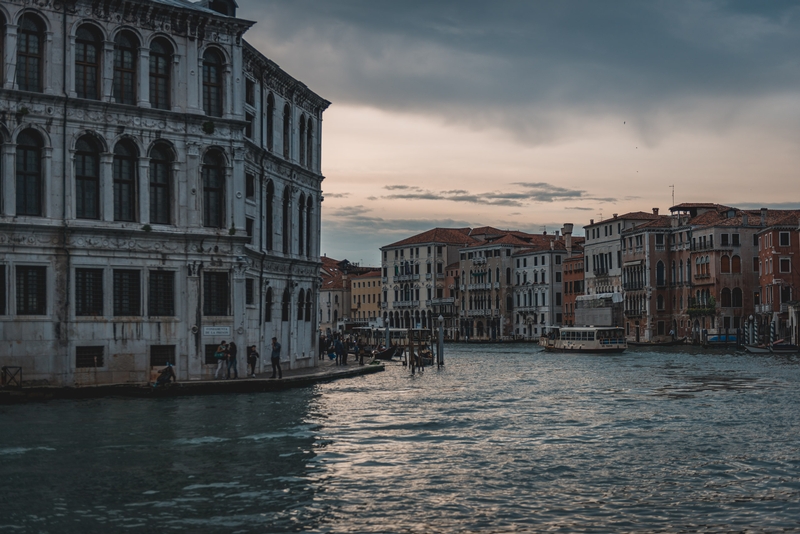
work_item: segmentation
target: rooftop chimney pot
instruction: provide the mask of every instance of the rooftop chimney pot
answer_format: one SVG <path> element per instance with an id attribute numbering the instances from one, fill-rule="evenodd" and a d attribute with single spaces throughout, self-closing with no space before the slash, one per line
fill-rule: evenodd
<path id="1" fill-rule="evenodd" d="M 652 211 L 654 215 L 658 215 L 659 211 L 659 208 L 652 208 Z"/>

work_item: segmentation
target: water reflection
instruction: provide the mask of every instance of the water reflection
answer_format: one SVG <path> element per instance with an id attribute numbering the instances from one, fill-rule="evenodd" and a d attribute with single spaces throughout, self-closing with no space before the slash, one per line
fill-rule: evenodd
<path id="1" fill-rule="evenodd" d="M 548 354 L 526 346 L 450 348 L 445 369 L 428 369 L 414 376 L 398 365 L 380 374 L 279 393 L 150 400 L 111 399 L 5 407 L 0 412 L 0 471 L 9 489 L 0 526 L 4 530 L 70 532 L 149 531 L 172 530 L 192 532 L 418 532 L 554 530 L 572 532 L 794 529 L 800 516 L 800 470 L 796 390 L 800 377 L 796 359 L 755 357 L 717 352 L 634 351 L 611 357 Z"/>

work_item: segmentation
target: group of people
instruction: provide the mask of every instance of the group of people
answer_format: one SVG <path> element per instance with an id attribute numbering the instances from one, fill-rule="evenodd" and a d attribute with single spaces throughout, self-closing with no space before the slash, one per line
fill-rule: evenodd
<path id="1" fill-rule="evenodd" d="M 364 350 L 364 345 L 359 340 L 351 339 L 344 339 L 337 333 L 330 337 L 321 336 L 319 345 L 320 349 L 319 358 L 323 360 L 326 354 L 331 360 L 335 360 L 336 365 L 347 365 L 348 356 L 348 352 L 353 352 L 357 357 Z"/>
<path id="2" fill-rule="evenodd" d="M 233 378 L 237 380 L 238 376 L 237 355 L 238 350 L 235 342 L 227 343 L 224 339 L 218 346 L 214 356 L 219 361 L 213 378 L 221 380 L 223 371 L 227 368 L 225 379 L 231 379 L 231 371 L 233 371 Z M 271 363 L 273 372 L 271 378 L 282 378 L 282 371 L 280 363 L 280 354 L 281 346 L 276 337 L 272 337 Z M 259 356 L 256 345 L 248 346 L 247 362 L 249 370 L 248 376 L 252 378 L 256 378 L 256 367 Z"/>

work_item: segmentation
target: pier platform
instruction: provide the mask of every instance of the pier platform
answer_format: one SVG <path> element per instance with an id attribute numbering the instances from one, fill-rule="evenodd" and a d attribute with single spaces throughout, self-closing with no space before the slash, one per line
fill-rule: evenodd
<path id="1" fill-rule="evenodd" d="M 339 366 L 327 359 L 317 361 L 317 367 L 283 371 L 283 379 L 270 379 L 271 372 L 257 374 L 255 378 L 240 375 L 238 379 L 218 379 L 179 381 L 165 386 L 154 387 L 150 385 L 136 384 L 120 384 L 86 385 L 71 387 L 41 386 L 29 386 L 0 388 L 0 404 L 6 404 L 57 399 L 75 399 L 98 398 L 111 396 L 122 397 L 169 397 L 195 395 L 264 392 L 280 391 L 293 388 L 304 387 L 318 383 L 370 374 L 383 371 L 385 366 L 380 362 L 373 362 L 362 365 L 351 360 L 345 366 Z"/>

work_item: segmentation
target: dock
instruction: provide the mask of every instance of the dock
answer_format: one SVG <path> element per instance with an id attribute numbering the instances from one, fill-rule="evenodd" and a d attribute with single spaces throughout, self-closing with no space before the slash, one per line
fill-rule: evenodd
<path id="1" fill-rule="evenodd" d="M 165 386 L 154 387 L 149 384 L 120 384 L 86 385 L 71 387 L 36 385 L 0 388 L 0 404 L 8 404 L 59 399 L 83 399 L 111 397 L 151 398 L 219 394 L 272 392 L 309 386 L 330 381 L 361 376 L 383 371 L 385 367 L 379 361 L 363 365 L 353 362 L 340 366 L 327 359 L 317 361 L 317 367 L 283 370 L 283 379 L 271 378 L 271 372 L 257 374 L 255 378 L 242 376 L 237 379 L 218 379 L 179 381 Z"/>

